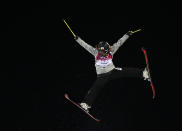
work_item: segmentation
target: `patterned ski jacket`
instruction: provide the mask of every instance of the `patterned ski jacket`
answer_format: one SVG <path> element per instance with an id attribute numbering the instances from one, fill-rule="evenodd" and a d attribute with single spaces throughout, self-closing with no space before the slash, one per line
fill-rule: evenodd
<path id="1" fill-rule="evenodd" d="M 104 57 L 100 56 L 99 51 L 95 48 L 88 44 L 79 37 L 76 40 L 79 44 L 89 52 L 95 57 L 95 66 L 97 75 L 107 73 L 114 69 L 115 67 L 112 60 L 113 58 L 113 56 L 119 48 L 129 37 L 130 36 L 126 34 L 115 43 L 110 47 L 110 54 L 106 57 Z"/>

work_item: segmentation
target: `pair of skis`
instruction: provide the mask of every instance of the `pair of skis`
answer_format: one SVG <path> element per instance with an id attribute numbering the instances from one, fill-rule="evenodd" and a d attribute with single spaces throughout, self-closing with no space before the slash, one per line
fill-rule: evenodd
<path id="1" fill-rule="evenodd" d="M 149 81 L 152 89 L 153 94 L 153 98 L 154 100 L 156 93 L 155 95 L 155 90 L 154 85 L 152 81 L 152 79 L 149 66 L 149 62 L 147 54 L 147 52 L 143 47 L 142 50 L 143 54 L 144 53 L 146 65 L 146 68 L 148 72 L 149 77 Z M 100 120 L 96 118 L 91 114 L 85 110 L 77 103 L 71 99 L 69 98 L 68 94 L 65 94 L 65 98 L 73 104 L 79 108 L 84 112 L 90 117 L 97 122 L 101 121 Z"/>

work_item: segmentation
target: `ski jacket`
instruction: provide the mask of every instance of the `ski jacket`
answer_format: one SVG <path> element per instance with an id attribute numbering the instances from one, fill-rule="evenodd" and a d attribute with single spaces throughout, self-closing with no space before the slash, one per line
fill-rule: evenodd
<path id="1" fill-rule="evenodd" d="M 106 57 L 104 57 L 100 56 L 99 51 L 95 48 L 92 46 L 88 44 L 79 37 L 76 40 L 79 44 L 95 57 L 95 66 L 97 75 L 107 73 L 114 69 L 115 68 L 115 64 L 114 66 L 112 59 L 113 59 L 113 56 L 119 48 L 129 37 L 130 36 L 126 34 L 115 43 L 110 47 L 110 52 L 108 56 Z"/>

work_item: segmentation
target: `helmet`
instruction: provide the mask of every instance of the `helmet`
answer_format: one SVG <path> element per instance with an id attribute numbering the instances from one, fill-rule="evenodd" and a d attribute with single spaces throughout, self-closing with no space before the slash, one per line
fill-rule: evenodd
<path id="1" fill-rule="evenodd" d="M 105 54 L 109 54 L 110 50 L 110 44 L 109 46 L 108 42 L 104 41 L 103 41 L 99 42 L 99 43 L 96 47 L 98 50 L 99 51 Z"/>

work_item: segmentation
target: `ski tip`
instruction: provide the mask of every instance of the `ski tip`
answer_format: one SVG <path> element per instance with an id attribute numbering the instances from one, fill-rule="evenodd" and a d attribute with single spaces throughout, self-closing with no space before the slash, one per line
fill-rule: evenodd
<path id="1" fill-rule="evenodd" d="M 156 96 L 154 94 L 152 98 L 154 101 L 156 98 Z"/>
<path id="2" fill-rule="evenodd" d="M 140 48 L 143 50 L 141 51 L 146 51 L 144 47 Z"/>
<path id="3" fill-rule="evenodd" d="M 146 52 L 146 51 L 143 47 L 142 50 L 145 54 Z"/>
<path id="4" fill-rule="evenodd" d="M 66 93 L 64 94 L 65 98 L 69 98 L 68 94 Z"/>
<path id="5" fill-rule="evenodd" d="M 100 122 L 100 120 L 95 120 L 98 122 Z"/>

